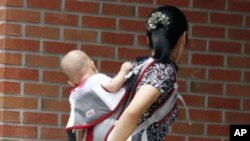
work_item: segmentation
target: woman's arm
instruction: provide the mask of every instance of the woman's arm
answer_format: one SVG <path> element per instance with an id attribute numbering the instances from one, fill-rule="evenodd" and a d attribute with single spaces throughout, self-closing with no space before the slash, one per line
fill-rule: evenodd
<path id="1" fill-rule="evenodd" d="M 131 102 L 121 116 L 113 130 L 111 135 L 110 136 L 109 141 L 126 141 L 128 137 L 132 134 L 136 127 L 141 116 L 146 110 L 160 95 L 160 91 L 154 87 L 150 85 L 144 85 L 140 87 L 135 96 Z"/>

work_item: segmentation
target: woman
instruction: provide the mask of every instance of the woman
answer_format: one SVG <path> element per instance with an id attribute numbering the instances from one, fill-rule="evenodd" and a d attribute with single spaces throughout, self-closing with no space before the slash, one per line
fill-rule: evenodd
<path id="1" fill-rule="evenodd" d="M 148 69 L 143 78 L 139 84 L 137 88 L 136 95 L 128 106 L 123 113 L 114 128 L 110 137 L 110 141 L 126 141 L 133 132 L 137 125 L 141 123 L 146 119 L 147 119 L 154 109 L 158 106 L 162 104 L 162 99 L 166 98 L 174 87 L 174 79 L 177 68 L 175 64 L 179 61 L 183 53 L 184 48 L 187 38 L 188 23 L 184 15 L 180 10 L 175 7 L 171 6 L 165 6 L 154 9 L 148 18 L 147 23 L 147 36 L 149 41 L 149 45 L 152 50 L 152 57 L 155 59 L 156 63 Z M 164 122 L 159 123 L 155 123 L 151 125 L 147 128 L 147 137 L 149 141 L 164 141 L 166 135 L 168 131 L 168 128 L 172 122 L 176 119 L 178 111 L 177 110 L 177 106 L 175 106 Z M 141 140 L 141 133 L 139 133 L 133 136 L 133 140 Z M 143 63 L 142 61 L 137 64 Z"/>

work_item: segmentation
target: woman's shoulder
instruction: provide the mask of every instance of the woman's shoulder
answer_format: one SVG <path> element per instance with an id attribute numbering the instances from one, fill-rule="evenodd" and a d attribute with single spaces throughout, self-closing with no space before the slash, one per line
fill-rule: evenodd
<path id="1" fill-rule="evenodd" d="M 142 80 L 140 83 L 140 85 L 144 85 L 145 84 L 150 85 L 154 87 L 159 90 L 160 90 L 161 93 L 165 93 L 167 90 L 171 88 L 176 75 L 175 68 L 174 68 L 175 66 L 170 63 L 155 62 L 152 66 L 150 66 L 143 76 Z"/>
<path id="2" fill-rule="evenodd" d="M 155 59 L 152 57 L 148 56 L 145 56 L 141 57 L 137 57 L 135 61 L 137 64 L 141 64 L 146 61 L 150 59 Z M 173 61 L 165 62 L 167 63 L 159 62 L 155 60 L 155 64 L 164 65 L 167 67 L 171 67 L 175 66 L 175 63 Z"/>
<path id="3" fill-rule="evenodd" d="M 175 69 L 175 68 L 174 64 L 170 63 L 168 63 L 156 62 L 152 65 L 157 68 L 161 68 L 170 70 L 174 71 Z"/>
<path id="4" fill-rule="evenodd" d="M 150 70 L 156 70 L 166 72 L 166 71 L 169 72 L 174 72 L 178 69 L 177 68 L 174 62 L 166 62 L 166 63 L 154 61 L 156 62 L 154 63 L 153 64 L 149 69 Z M 138 59 L 137 58 L 136 65 L 139 65 L 143 63 L 149 59 L 150 58 L 152 57 L 142 57 Z"/>
<path id="5" fill-rule="evenodd" d="M 148 73 L 153 75 L 150 76 L 153 76 L 157 78 L 157 79 L 162 78 L 164 78 L 167 82 L 167 80 L 171 80 L 175 75 L 176 73 L 175 69 L 173 65 L 169 63 L 165 63 L 157 62 L 153 64 L 151 68 L 149 68 Z"/>
<path id="6" fill-rule="evenodd" d="M 174 62 L 167 62 L 165 63 L 154 60 L 155 62 L 151 65 L 153 66 L 148 67 L 148 68 L 145 73 L 145 75 L 144 77 L 148 79 L 156 79 L 163 78 L 167 79 L 166 81 L 170 80 L 176 76 L 177 72 L 177 64 L 176 66 Z M 138 59 L 137 58 L 135 66 L 138 66 L 143 64 L 143 63 L 147 64 L 148 63 L 144 63 L 148 60 L 153 58 L 151 57 L 142 57 Z"/>

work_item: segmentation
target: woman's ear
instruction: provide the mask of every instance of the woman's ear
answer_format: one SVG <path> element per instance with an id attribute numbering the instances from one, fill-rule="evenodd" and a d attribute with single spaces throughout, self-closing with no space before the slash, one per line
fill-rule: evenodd
<path id="1" fill-rule="evenodd" d="M 183 32 L 183 33 L 179 38 L 176 45 L 171 54 L 171 56 L 170 56 L 173 61 L 178 62 L 179 62 L 183 54 L 185 45 L 186 43 L 186 32 Z"/>
<path id="2" fill-rule="evenodd" d="M 183 33 L 178 40 L 179 44 L 183 46 L 185 46 L 186 42 L 186 33 L 187 35 L 186 31 L 184 32 Z"/>

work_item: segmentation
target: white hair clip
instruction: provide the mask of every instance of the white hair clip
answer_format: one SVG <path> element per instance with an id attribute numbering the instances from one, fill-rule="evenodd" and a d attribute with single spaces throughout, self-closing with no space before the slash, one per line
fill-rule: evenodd
<path id="1" fill-rule="evenodd" d="M 157 28 L 157 24 L 159 23 L 163 25 L 166 30 L 168 30 L 168 25 L 170 24 L 169 19 L 169 17 L 165 14 L 161 12 L 160 12 L 156 11 L 158 12 L 153 12 L 149 18 L 148 19 L 147 24 L 147 28 L 149 31 Z"/>

